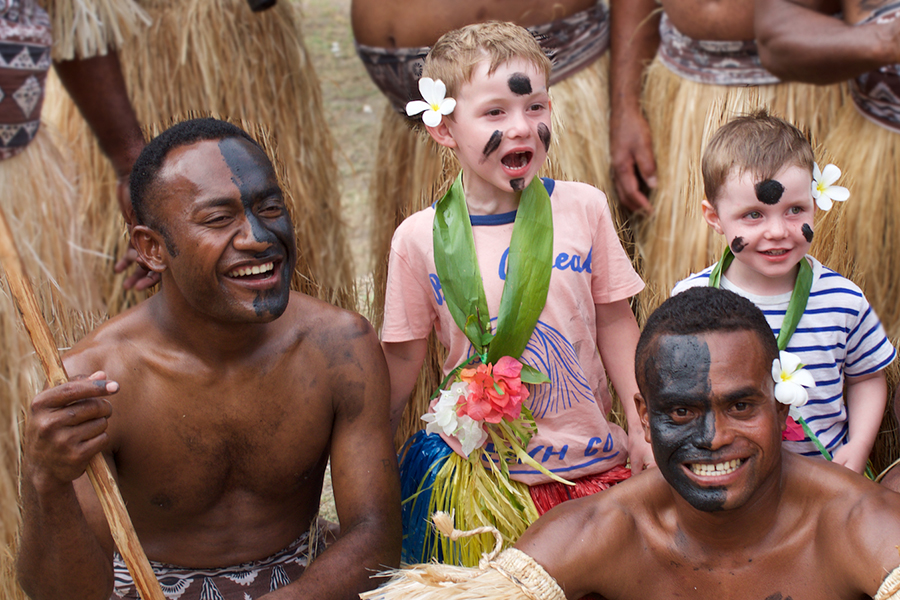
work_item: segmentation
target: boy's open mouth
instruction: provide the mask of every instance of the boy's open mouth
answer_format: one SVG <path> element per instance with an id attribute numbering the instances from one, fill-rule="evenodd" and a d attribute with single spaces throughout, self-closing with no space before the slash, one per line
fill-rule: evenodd
<path id="1" fill-rule="evenodd" d="M 268 262 L 263 264 L 236 268 L 226 274 L 231 278 L 236 278 L 254 280 L 267 278 L 274 269 L 274 262 Z"/>
<path id="2" fill-rule="evenodd" d="M 527 166 L 531 161 L 533 154 L 531 151 L 521 151 L 519 152 L 512 152 L 502 157 L 501 162 L 507 168 L 514 170 L 518 170 Z"/>

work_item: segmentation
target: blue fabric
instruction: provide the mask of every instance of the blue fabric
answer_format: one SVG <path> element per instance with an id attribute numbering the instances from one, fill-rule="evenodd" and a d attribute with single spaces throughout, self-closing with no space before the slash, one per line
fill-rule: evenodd
<path id="1" fill-rule="evenodd" d="M 402 509 L 401 515 L 403 535 L 401 561 L 414 564 L 427 561 L 425 549 L 434 546 L 434 531 L 430 524 L 428 511 L 433 487 L 437 474 L 453 451 L 438 434 L 429 434 L 421 429 L 407 441 L 400 453 L 400 470 Z"/>

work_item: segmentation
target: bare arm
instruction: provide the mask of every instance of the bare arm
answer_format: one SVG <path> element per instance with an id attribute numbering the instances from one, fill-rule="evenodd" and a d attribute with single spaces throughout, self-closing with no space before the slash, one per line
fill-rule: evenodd
<path id="1" fill-rule="evenodd" d="M 399 564 L 401 531 L 398 469 L 388 418 L 389 385 L 386 367 L 374 332 L 365 320 L 357 316 L 349 351 L 350 358 L 328 374 L 336 382 L 335 399 L 336 410 L 331 442 L 331 466 L 336 506 L 341 526 L 341 537 L 314 561 L 299 580 L 266 596 L 266 600 L 282 600 L 302 598 L 327 599 L 355 598 L 358 593 L 375 587 L 378 582 L 370 578 L 374 573 Z"/>
<path id="2" fill-rule="evenodd" d="M 390 379 L 390 418 L 392 434 L 396 432 L 405 407 L 408 402 L 425 359 L 428 345 L 426 339 L 403 342 L 382 342 L 382 349 L 387 362 Z"/>
<path id="3" fill-rule="evenodd" d="M 135 224 L 129 189 L 129 178 L 132 167 L 145 144 L 138 120 L 127 93 L 117 53 L 111 50 L 105 56 L 54 62 L 57 74 L 97 139 L 101 149 L 111 162 L 117 177 L 117 198 L 120 210 L 129 228 Z M 125 282 L 125 287 L 140 290 L 150 287 L 159 281 L 159 275 L 151 272 L 139 264 Z M 116 272 L 121 272 L 137 259 L 136 251 L 129 249 L 128 253 L 115 266 Z"/>
<path id="4" fill-rule="evenodd" d="M 640 333 L 636 320 L 627 300 L 621 300 L 613 303 L 595 305 L 597 322 L 597 345 L 606 371 L 622 403 L 628 424 L 629 454 L 633 469 L 636 473 L 641 471 L 644 465 L 653 466 L 654 461 L 651 449 L 645 438 L 642 425 L 633 398 L 638 392 L 635 374 L 634 359 L 637 343 Z"/>
<path id="5" fill-rule="evenodd" d="M 42 392 L 34 399 L 24 433 L 24 451 L 21 480 L 22 488 L 22 537 L 17 563 L 17 576 L 22 587 L 33 600 L 65 598 L 107 600 L 113 589 L 112 558 L 113 542 L 85 473 L 89 459 L 108 444 L 107 420 L 111 413 L 110 404 L 102 397 L 117 392 L 118 384 L 105 380 L 105 373 L 97 372 L 89 379 L 71 382 Z"/>
<path id="6" fill-rule="evenodd" d="M 650 213 L 652 208 L 647 197 L 641 190 L 641 182 L 654 189 L 656 185 L 656 166 L 653 154 L 651 133 L 641 107 L 642 81 L 644 69 L 654 57 L 659 44 L 659 17 L 653 14 L 657 7 L 655 0 L 611 0 L 611 26 L 610 101 L 611 108 L 610 129 L 610 148 L 617 198 L 629 210 Z"/>
<path id="7" fill-rule="evenodd" d="M 859 473 L 863 473 L 880 427 L 887 400 L 887 385 L 884 371 L 880 371 L 861 377 L 847 377 L 845 396 L 848 410 L 849 442 L 835 452 L 833 462 L 843 465 Z"/>
<path id="8" fill-rule="evenodd" d="M 885 65 L 900 62 L 900 19 L 885 24 L 872 23 L 856 26 L 848 24 L 838 18 L 823 13 L 828 10 L 824 0 L 755 0 L 755 28 L 760 56 L 763 66 L 780 78 L 819 84 L 828 84 L 843 81 Z"/>

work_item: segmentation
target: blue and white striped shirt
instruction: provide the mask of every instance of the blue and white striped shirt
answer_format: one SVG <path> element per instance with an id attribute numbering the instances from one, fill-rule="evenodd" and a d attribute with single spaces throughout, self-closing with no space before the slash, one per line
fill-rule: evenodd
<path id="1" fill-rule="evenodd" d="M 816 387 L 809 389 L 809 401 L 799 411 L 821 443 L 832 453 L 848 440 L 848 417 L 843 395 L 844 376 L 862 376 L 882 370 L 894 360 L 896 351 L 887 338 L 880 321 L 857 285 L 823 265 L 813 257 L 807 255 L 813 270 L 813 281 L 807 306 L 786 349 L 799 357 L 816 382 Z M 761 309 L 777 337 L 786 313 L 791 293 L 772 296 L 759 296 L 738 288 L 723 275 L 720 286 L 750 300 Z M 679 282 L 672 291 L 674 295 L 692 287 L 707 286 L 714 265 Z M 821 456 L 814 444 L 808 438 L 803 441 L 784 441 L 786 449 L 808 456 Z"/>

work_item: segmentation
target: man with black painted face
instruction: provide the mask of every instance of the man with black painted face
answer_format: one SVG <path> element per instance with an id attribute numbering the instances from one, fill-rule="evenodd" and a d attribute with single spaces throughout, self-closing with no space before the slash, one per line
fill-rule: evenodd
<path id="1" fill-rule="evenodd" d="M 181 598 L 350 598 L 370 586 L 369 573 L 399 560 L 399 490 L 388 416 L 389 387 L 385 363 L 372 328 L 363 318 L 289 289 L 296 256 L 294 235 L 273 166 L 256 142 L 239 129 L 221 121 L 203 119 L 178 124 L 149 144 L 136 163 L 132 178 L 132 198 L 139 224 L 133 230 L 135 245 L 147 265 L 162 276 L 158 294 L 96 329 L 64 357 L 68 372 L 82 379 L 43 392 L 34 399 L 24 438 L 22 477 L 24 524 L 17 574 L 32 598 L 134 598 L 134 586 L 115 550 L 98 503 L 83 473 L 91 456 L 102 451 L 116 476 L 139 538 L 165 590 Z M 321 536 L 308 532 L 315 521 L 324 473 L 330 456 L 342 536 L 305 569 Z"/>
<path id="2" fill-rule="evenodd" d="M 748 300 L 726 290 L 705 287 L 688 290 L 666 301 L 649 319 L 639 341 L 635 363 L 640 393 L 635 400 L 658 467 L 595 496 L 562 504 L 540 519 L 523 535 L 515 546 L 535 559 L 554 578 L 570 600 L 592 593 L 616 599 L 694 598 L 825 599 L 892 598 L 900 560 L 896 548 L 900 538 L 900 496 L 850 471 L 823 461 L 816 461 L 782 450 L 781 441 L 789 406 L 775 401 L 772 365 L 779 352 L 764 315 Z"/>

